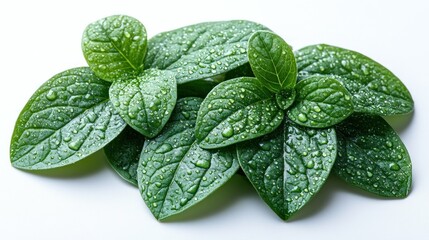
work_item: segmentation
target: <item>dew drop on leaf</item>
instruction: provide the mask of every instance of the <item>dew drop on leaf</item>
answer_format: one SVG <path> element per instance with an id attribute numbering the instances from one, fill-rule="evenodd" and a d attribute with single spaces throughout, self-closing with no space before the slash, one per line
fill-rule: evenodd
<path id="1" fill-rule="evenodd" d="M 55 92 L 55 91 L 51 89 L 47 92 L 46 97 L 49 101 L 53 101 L 57 99 L 58 95 L 57 97 L 57 92 Z"/>

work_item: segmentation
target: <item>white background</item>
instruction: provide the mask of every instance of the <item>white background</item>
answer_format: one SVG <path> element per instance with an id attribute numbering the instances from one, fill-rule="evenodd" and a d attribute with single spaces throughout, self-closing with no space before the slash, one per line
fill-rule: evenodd
<path id="1" fill-rule="evenodd" d="M 0 2 L 0 111 L 0 239 L 198 239 L 391 239 L 429 239 L 429 162 L 428 158 L 429 50 L 429 2 L 425 0 L 387 1 L 269 1 L 226 1 L 222 0 L 200 1 L 109 1 L 15 1 Z M 186 212 L 163 223 L 154 219 L 142 200 L 137 189 L 123 181 L 107 166 L 102 152 L 68 168 L 34 173 L 14 169 L 9 163 L 9 144 L 15 120 L 28 99 L 39 86 L 53 75 L 69 68 L 86 65 L 80 49 L 81 34 L 88 23 L 113 14 L 127 14 L 144 22 L 150 36 L 160 32 L 203 21 L 245 19 L 262 23 L 277 33 L 296 49 L 314 43 L 327 43 L 359 51 L 378 61 L 391 70 L 407 85 L 415 100 L 415 114 L 399 118 L 394 124 L 411 155 L 413 164 L 413 188 L 408 198 L 399 200 L 382 199 L 348 186 L 336 178 L 330 178 L 319 194 L 300 212 L 288 222 L 281 221 L 259 198 L 251 186 L 239 177 L 235 177 L 221 189 L 200 204 Z"/>

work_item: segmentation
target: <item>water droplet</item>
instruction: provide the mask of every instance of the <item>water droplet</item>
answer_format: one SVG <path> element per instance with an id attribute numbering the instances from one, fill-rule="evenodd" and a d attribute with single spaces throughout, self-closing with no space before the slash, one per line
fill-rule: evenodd
<path id="1" fill-rule="evenodd" d="M 298 116 L 298 120 L 301 122 L 306 122 L 308 120 L 306 115 L 302 113 L 301 112 Z"/>
<path id="2" fill-rule="evenodd" d="M 88 117 L 88 119 L 91 123 L 95 122 L 95 121 L 97 117 L 95 113 L 93 112 L 88 112 L 87 119 Z"/>
<path id="3" fill-rule="evenodd" d="M 135 112 L 131 111 L 128 112 L 128 117 L 132 119 L 135 119 L 137 116 Z"/>
<path id="4" fill-rule="evenodd" d="M 133 39 L 135 41 L 139 40 L 140 38 L 140 36 L 134 36 Z"/>
<path id="5" fill-rule="evenodd" d="M 124 35 L 126 38 L 130 38 L 130 36 L 131 36 L 129 32 L 125 31 L 124 34 Z"/>
<path id="6" fill-rule="evenodd" d="M 291 190 L 291 192 L 298 193 L 296 192 L 301 192 L 301 188 L 298 186 L 294 186 Z"/>
<path id="7" fill-rule="evenodd" d="M 68 145 L 69 148 L 75 151 L 79 150 L 79 149 L 82 145 L 84 141 L 80 139 L 77 139 L 77 140 L 70 142 Z"/>
<path id="8" fill-rule="evenodd" d="M 266 142 L 260 142 L 259 145 L 260 146 L 262 150 L 267 151 L 269 151 L 271 148 L 271 144 L 270 144 Z"/>
<path id="9" fill-rule="evenodd" d="M 320 112 L 321 110 L 319 106 L 315 105 L 313 108 L 314 111 L 316 112 Z"/>
<path id="10" fill-rule="evenodd" d="M 367 171 L 367 175 L 370 179 L 373 175 L 373 173 L 369 171 Z"/>
<path id="11" fill-rule="evenodd" d="M 195 164 L 198 168 L 199 167 L 207 169 L 210 167 L 210 162 L 207 160 L 203 159 L 199 159 Z"/>
<path id="12" fill-rule="evenodd" d="M 162 144 L 159 148 L 157 148 L 155 152 L 158 153 L 163 154 L 172 150 L 173 149 L 171 145 L 167 143 Z"/>
<path id="13" fill-rule="evenodd" d="M 349 97 L 351 96 L 347 94 L 344 96 L 345 100 L 349 101 L 351 98 Z"/>
<path id="14" fill-rule="evenodd" d="M 195 194 L 197 192 L 198 188 L 198 186 L 196 185 L 194 185 L 190 187 L 187 191 L 188 193 Z"/>
<path id="15" fill-rule="evenodd" d="M 181 198 L 180 201 L 180 206 L 184 206 L 188 201 L 189 200 L 185 198 Z"/>
<path id="16" fill-rule="evenodd" d="M 393 163 L 389 164 L 389 166 L 390 170 L 395 171 L 396 171 L 400 170 L 400 166 L 396 163 Z"/>
<path id="17" fill-rule="evenodd" d="M 310 169 L 314 168 L 315 164 L 314 161 L 311 160 L 306 163 L 306 167 Z"/>
<path id="18" fill-rule="evenodd" d="M 227 126 L 222 132 L 223 133 L 221 133 L 223 137 L 228 138 L 233 136 L 234 132 L 233 128 L 231 126 Z"/>
<path id="19" fill-rule="evenodd" d="M 386 146 L 390 148 L 393 146 L 392 142 L 390 141 L 386 141 Z"/>
<path id="20" fill-rule="evenodd" d="M 159 188 L 160 187 L 162 186 L 161 182 L 157 182 L 156 181 L 155 186 Z"/>
<path id="21" fill-rule="evenodd" d="M 58 97 L 56 92 L 53 90 L 51 89 L 47 92 L 46 97 L 49 101 L 54 101 Z"/>
<path id="22" fill-rule="evenodd" d="M 152 203 L 153 208 L 154 207 L 157 207 L 157 203 Z"/>
<path id="23" fill-rule="evenodd" d="M 182 114 L 185 119 L 189 119 L 190 117 L 190 116 L 189 112 L 182 112 Z"/>

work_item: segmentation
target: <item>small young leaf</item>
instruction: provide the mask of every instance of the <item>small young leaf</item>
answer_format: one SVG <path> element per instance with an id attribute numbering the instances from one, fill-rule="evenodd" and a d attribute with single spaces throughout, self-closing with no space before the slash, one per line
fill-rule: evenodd
<path id="1" fill-rule="evenodd" d="M 261 84 L 256 78 L 242 77 L 223 82 L 216 86 L 207 96 L 202 104 L 198 115 L 196 127 L 196 137 L 201 147 L 209 149 L 222 147 L 261 136 L 271 132 L 278 127 L 283 119 L 284 113 L 277 105 L 275 96 L 265 88 Z"/>
<path id="2" fill-rule="evenodd" d="M 11 142 L 10 152 L 12 165 L 18 168 L 32 170 L 47 169 L 59 167 L 74 163 L 99 150 L 116 137 L 124 129 L 126 125 L 109 101 L 108 96 L 109 83 L 101 80 L 88 68 L 82 67 L 68 70 L 54 76 L 41 86 L 33 95 L 23 109 L 17 120 Z"/>
<path id="3" fill-rule="evenodd" d="M 264 31 L 260 31 L 253 34 L 249 40 L 248 53 L 249 62 L 255 75 L 262 84 L 275 94 L 283 90 L 289 90 L 293 89 L 296 83 L 297 75 L 297 67 L 292 49 L 282 38 L 272 32 Z"/>
<path id="4" fill-rule="evenodd" d="M 383 118 L 377 116 L 361 115 L 353 115 L 337 126 L 336 127 L 338 142 L 338 156 L 333 171 L 341 178 L 349 183 L 367 191 L 383 196 L 401 198 L 407 196 L 410 190 L 412 180 L 411 163 L 407 150 L 399 137 L 396 133 Z"/>
<path id="5" fill-rule="evenodd" d="M 297 94 L 294 105 L 290 109 L 288 113 L 289 118 L 296 123 L 307 127 L 320 128 L 328 127 L 339 123 L 353 113 L 353 108 L 352 97 L 340 82 L 330 77 L 320 76 L 313 76 L 298 82 L 296 88 Z"/>
<path id="6" fill-rule="evenodd" d="M 269 135 L 245 143 L 237 144 L 237 151 L 239 162 L 246 175 L 261 197 L 279 217 L 285 220 L 303 207 L 322 186 L 327 178 L 334 163 L 336 155 L 336 138 L 334 129 L 330 128 L 326 129 L 310 129 L 296 125 L 288 121 Z"/>
<path id="7" fill-rule="evenodd" d="M 282 91 L 276 94 L 276 100 L 279 107 L 283 110 L 285 110 L 289 108 L 294 102 L 296 96 L 296 92 L 295 89 L 293 89 L 289 91 Z"/>
<path id="8" fill-rule="evenodd" d="M 211 151 L 200 148 L 196 142 L 194 132 L 196 118 L 202 99 L 196 98 L 183 98 L 178 101 L 174 113 L 164 129 L 156 138 L 146 140 L 143 152 L 139 163 L 138 172 L 138 182 L 142 197 L 153 214 L 158 219 L 163 219 L 181 212 L 197 203 L 205 198 L 231 178 L 235 173 L 239 167 L 234 148 L 227 148 Z"/>
<path id="9" fill-rule="evenodd" d="M 342 82 L 348 91 L 352 94 L 355 111 L 357 112 L 387 116 L 391 115 L 408 113 L 413 110 L 413 101 L 409 92 L 405 86 L 392 72 L 373 60 L 359 53 L 337 47 L 322 44 L 306 47 L 296 52 L 297 62 L 300 77 L 303 78 L 310 75 L 325 75 L 330 76 Z"/>
<path id="10" fill-rule="evenodd" d="M 177 97 L 177 87 L 174 75 L 171 71 L 163 71 L 155 69 L 148 69 L 143 74 L 136 77 L 120 81 L 115 81 L 110 88 L 110 98 L 113 104 L 123 119 L 133 128 L 145 136 L 151 138 L 156 136 L 162 129 L 168 120 L 174 108 Z"/>
<path id="11" fill-rule="evenodd" d="M 111 166 L 119 175 L 121 177 L 128 182 L 136 186 L 137 186 L 137 169 L 139 158 L 143 148 L 145 137 L 138 132 L 134 130 L 130 127 L 126 127 L 124 131 L 116 138 L 104 147 L 104 151 L 108 161 Z"/>
<path id="12" fill-rule="evenodd" d="M 131 17 L 122 15 L 117 15 L 101 19 L 89 25 L 85 30 L 82 39 L 82 47 L 83 53 L 88 64 L 97 76 L 107 81 L 113 81 L 128 77 L 125 75 L 138 75 L 143 69 L 143 63 L 147 48 L 147 36 L 145 28 L 139 21 Z"/>
<path id="13" fill-rule="evenodd" d="M 207 78 L 224 73 L 243 65 L 248 62 L 247 53 L 247 44 L 250 37 L 255 31 L 268 29 L 264 26 L 252 22 L 240 20 L 235 21 L 215 22 L 210 22 L 197 24 L 158 34 L 148 41 L 148 52 L 145 61 L 145 68 L 154 68 L 171 70 L 175 72 L 178 85 L 187 82 Z"/>

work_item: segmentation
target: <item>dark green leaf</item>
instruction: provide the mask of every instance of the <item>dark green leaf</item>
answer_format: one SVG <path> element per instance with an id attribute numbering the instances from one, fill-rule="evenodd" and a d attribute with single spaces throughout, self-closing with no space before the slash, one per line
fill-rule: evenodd
<path id="1" fill-rule="evenodd" d="M 296 125 L 288 121 L 269 135 L 248 142 L 242 143 L 237 145 L 237 152 L 240 164 L 245 173 L 261 197 L 280 218 L 287 219 L 293 214 L 302 208 L 322 186 L 327 178 L 334 163 L 336 152 L 336 139 L 335 132 L 332 128 L 324 129 L 310 129 Z"/>
<path id="2" fill-rule="evenodd" d="M 196 137 L 201 147 L 206 148 L 217 148 L 230 145 L 239 142 L 255 138 L 271 132 L 278 127 L 283 119 L 284 113 L 277 105 L 275 96 L 265 88 L 261 84 L 256 78 L 243 77 L 223 82 L 218 85 L 208 94 L 203 103 L 198 114 L 196 129 Z"/>
<path id="3" fill-rule="evenodd" d="M 249 62 L 255 75 L 262 84 L 275 94 L 283 90 L 289 90 L 293 89 L 296 83 L 297 75 L 297 67 L 292 49 L 282 38 L 272 32 L 264 31 L 260 31 L 253 34 L 249 40 L 248 53 Z"/>
<path id="4" fill-rule="evenodd" d="M 348 91 L 344 87 L 341 83 L 331 77 L 319 76 L 313 76 L 298 82 L 296 88 L 297 94 L 294 105 L 290 109 L 287 116 L 294 122 L 304 126 L 320 128 L 332 126 L 340 122 L 353 113 L 353 108 L 352 97 Z"/>
<path id="5" fill-rule="evenodd" d="M 409 92 L 402 82 L 390 71 L 375 61 L 363 55 L 356 52 L 332 46 L 322 44 L 306 47 L 296 52 L 299 75 L 304 78 L 310 75 L 326 75 L 331 76 L 342 82 L 349 92 L 352 94 L 355 111 L 364 113 L 382 115 L 382 116 L 407 113 L 413 111 L 413 101 Z"/>
<path id="6" fill-rule="evenodd" d="M 138 132 L 134 130 L 130 127 L 127 127 L 120 135 L 104 147 L 104 151 L 108 161 L 111 166 L 123 179 L 136 186 L 137 186 L 137 168 L 140 155 L 142 151 L 145 138 Z"/>
<path id="7" fill-rule="evenodd" d="M 289 108 L 294 102 L 296 96 L 296 92 L 295 89 L 293 89 L 289 91 L 282 91 L 276 94 L 276 98 L 277 104 L 282 110 L 285 110 Z"/>
<path id="8" fill-rule="evenodd" d="M 90 67 L 95 73 L 99 77 L 107 81 L 113 81 L 128 77 L 126 75 L 138 75 L 143 69 L 143 62 L 147 49 L 147 35 L 144 26 L 137 20 L 131 17 L 122 15 L 117 15 L 101 19 L 91 24 L 85 29 L 82 40 L 82 47 L 83 53 Z"/>
<path id="9" fill-rule="evenodd" d="M 191 96 L 196 97 L 200 97 L 204 98 L 216 85 L 225 80 L 225 74 L 222 74 L 208 78 L 196 80 L 178 85 L 178 93 L 179 97 L 189 97 Z"/>
<path id="10" fill-rule="evenodd" d="M 197 203 L 206 197 L 232 177 L 239 168 L 234 148 L 227 148 L 211 151 L 200 148 L 196 142 L 194 130 L 197 113 L 201 103 L 202 99 L 196 98 L 185 98 L 178 101 L 174 113 L 164 129 L 156 138 L 150 140 L 146 140 L 144 148 L 140 161 L 138 169 L 138 182 L 142 197 L 153 214 L 158 219 L 163 219 L 181 212 Z"/>
<path id="11" fill-rule="evenodd" d="M 207 78 L 227 72 L 247 63 L 247 43 L 252 33 L 258 30 L 267 30 L 264 26 L 252 22 L 240 20 L 235 21 L 215 22 L 210 22 L 197 24 L 158 34 L 148 41 L 148 53 L 145 62 L 145 68 L 169 69 L 175 72 L 178 84 L 182 84 L 186 82 Z"/>
<path id="12" fill-rule="evenodd" d="M 75 68 L 56 75 L 43 84 L 33 95 L 23 109 L 17 120 L 11 142 L 11 159 L 13 166 L 24 169 L 33 170 L 56 168 L 70 164 L 80 160 L 102 148 L 113 139 L 124 129 L 126 125 L 109 101 L 108 96 L 109 83 L 97 78 L 89 68 Z"/>
<path id="13" fill-rule="evenodd" d="M 123 119 L 132 127 L 145 136 L 151 138 L 157 135 L 162 129 L 168 120 L 174 108 L 177 97 L 177 87 L 173 72 L 167 71 L 163 71 L 155 69 L 147 69 L 142 75 L 122 81 L 115 81 L 110 88 L 110 98 L 113 104 Z"/>
<path id="14" fill-rule="evenodd" d="M 383 118 L 377 116 L 359 115 L 353 115 L 336 127 L 338 137 L 339 151 L 337 160 L 333 171 L 340 177 L 349 183 L 365 190 L 382 196 L 391 197 L 406 197 L 410 190 L 412 180 L 411 161 L 406 148 L 399 137 L 396 133 Z"/>

